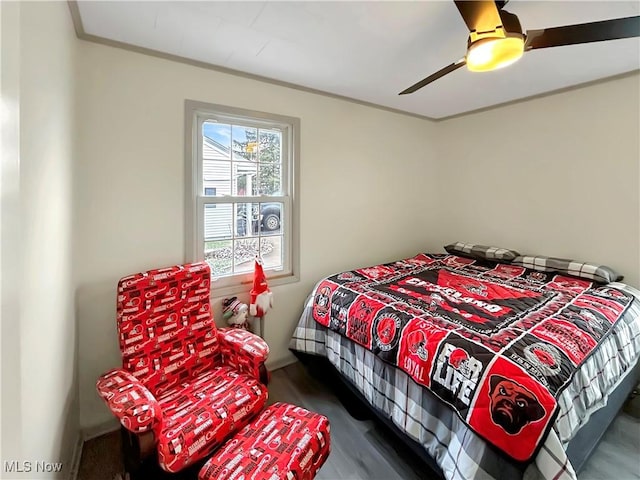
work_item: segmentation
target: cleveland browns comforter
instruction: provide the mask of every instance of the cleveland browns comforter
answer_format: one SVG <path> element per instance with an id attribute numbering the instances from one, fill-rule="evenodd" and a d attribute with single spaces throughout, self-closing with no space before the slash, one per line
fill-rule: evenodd
<path id="1" fill-rule="evenodd" d="M 570 381 L 574 373 L 608 334 L 634 299 L 630 294 L 610 286 L 598 286 L 589 281 L 548 272 L 539 272 L 507 264 L 482 262 L 452 255 L 436 254 L 421 254 L 402 261 L 335 274 L 320 282 L 313 293 L 312 313 L 315 321 L 364 347 L 385 361 L 403 370 L 417 383 L 429 389 L 452 409 L 473 431 L 517 461 L 524 462 L 535 456 L 554 421 L 558 410 L 556 398 Z"/>

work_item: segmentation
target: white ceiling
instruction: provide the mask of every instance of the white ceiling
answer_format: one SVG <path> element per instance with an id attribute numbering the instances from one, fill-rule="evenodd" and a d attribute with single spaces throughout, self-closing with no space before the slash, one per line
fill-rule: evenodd
<path id="1" fill-rule="evenodd" d="M 398 92 L 439 69 L 464 56 L 468 31 L 453 1 L 373 2 L 222 2 L 146 2 L 79 1 L 79 9 L 84 31 L 89 34 L 318 90 L 434 118 L 442 118 L 635 70 L 640 69 L 640 39 L 635 38 L 530 51 L 520 61 L 506 69 L 485 73 L 472 73 L 462 68 L 411 95 L 397 96 Z M 511 0 L 505 9 L 518 15 L 524 30 L 640 15 L 640 1 L 535 2 Z"/>

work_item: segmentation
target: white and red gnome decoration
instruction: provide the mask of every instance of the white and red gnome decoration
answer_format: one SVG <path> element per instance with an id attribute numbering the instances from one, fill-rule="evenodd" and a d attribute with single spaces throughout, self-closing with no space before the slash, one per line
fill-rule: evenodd
<path id="1" fill-rule="evenodd" d="M 223 317 L 231 327 L 249 330 L 251 325 L 248 317 L 249 313 L 247 304 L 239 301 L 237 296 L 229 298 L 225 298 L 222 303 L 223 307 Z"/>
<path id="2" fill-rule="evenodd" d="M 253 287 L 250 292 L 250 308 L 249 306 L 250 315 L 254 317 L 263 317 L 273 304 L 272 292 L 269 289 L 263 269 L 261 258 L 256 258 L 254 268 L 254 272 Z"/>

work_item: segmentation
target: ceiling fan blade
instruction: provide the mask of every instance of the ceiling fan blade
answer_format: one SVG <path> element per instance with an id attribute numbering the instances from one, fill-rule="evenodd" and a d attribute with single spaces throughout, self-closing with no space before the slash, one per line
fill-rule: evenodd
<path id="1" fill-rule="evenodd" d="M 479 33 L 492 31 L 503 24 L 500 16 L 498 6 L 495 1 L 481 0 L 455 0 L 455 3 L 469 30 Z"/>
<path id="2" fill-rule="evenodd" d="M 399 95 L 411 94 L 427 85 L 444 76 L 456 70 L 465 64 L 466 60 L 463 58 L 454 63 L 451 64 L 445 67 L 408 88 L 399 93 Z"/>
<path id="3" fill-rule="evenodd" d="M 525 45 L 525 50 L 537 49 L 577 44 L 605 41 L 625 38 L 640 37 L 640 16 L 636 16 L 609 20 L 550 28 L 538 30 L 530 30 L 526 32 L 527 39 Z"/>

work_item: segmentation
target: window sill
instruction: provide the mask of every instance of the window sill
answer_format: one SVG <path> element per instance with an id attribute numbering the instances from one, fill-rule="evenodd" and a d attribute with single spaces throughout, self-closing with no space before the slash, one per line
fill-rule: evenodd
<path id="1" fill-rule="evenodd" d="M 249 293 L 253 285 L 253 274 L 251 278 L 240 283 L 218 287 L 217 288 L 215 280 L 211 282 L 211 292 L 210 296 L 212 299 L 222 298 L 241 293 Z M 267 278 L 267 282 L 270 288 L 273 287 L 297 282 L 300 280 L 298 276 L 290 273 L 290 274 L 275 275 L 275 276 Z"/>

